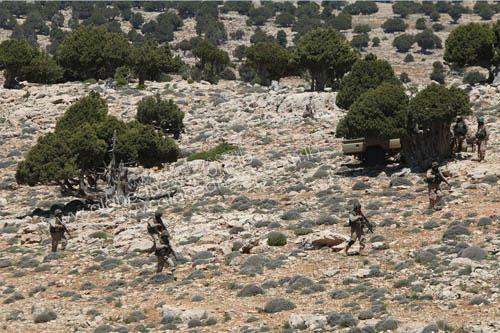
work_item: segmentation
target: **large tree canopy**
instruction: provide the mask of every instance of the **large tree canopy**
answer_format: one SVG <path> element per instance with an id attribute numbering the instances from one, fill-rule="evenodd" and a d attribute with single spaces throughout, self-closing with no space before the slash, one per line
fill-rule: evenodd
<path id="1" fill-rule="evenodd" d="M 139 85 L 143 85 L 146 80 L 157 80 L 162 72 L 165 73 L 177 71 L 181 67 L 182 63 L 181 59 L 178 56 L 174 57 L 171 52 L 169 45 L 165 44 L 160 47 L 156 41 L 149 41 L 141 45 L 134 46 L 131 51 L 127 60 L 128 64 L 136 73 L 139 79 Z"/>
<path id="2" fill-rule="evenodd" d="M 407 128 L 407 132 L 402 141 L 403 155 L 409 164 L 426 168 L 435 160 L 441 160 L 450 156 L 452 152 L 450 143 L 451 139 L 450 128 L 453 119 L 458 115 L 467 115 L 471 114 L 468 95 L 460 89 L 454 87 L 448 88 L 442 85 L 432 84 L 421 91 L 409 102 L 407 115 L 408 119 Z"/>
<path id="3" fill-rule="evenodd" d="M 489 70 L 489 77 L 487 82 L 498 82 L 498 74 L 500 71 L 500 21 L 497 21 L 492 27 L 476 23 L 472 23 L 460 26 L 451 32 L 445 44 L 444 60 L 453 65 L 461 67 L 468 66 L 480 66 Z"/>
<path id="4" fill-rule="evenodd" d="M 271 80 L 278 80 L 285 75 L 288 69 L 289 65 L 290 56 L 286 49 L 285 49 L 276 43 L 261 42 L 251 46 L 244 52 L 247 59 L 247 62 L 251 67 L 255 69 L 260 79 L 262 85 L 270 85 Z"/>
<path id="5" fill-rule="evenodd" d="M 66 35 L 56 54 L 56 60 L 65 70 L 65 77 L 70 80 L 83 80 L 91 78 L 98 79 L 104 79 L 108 77 L 113 77 L 116 68 L 125 65 L 130 51 L 130 45 L 126 38 L 122 35 L 114 33 L 109 33 L 102 27 L 88 26 Z"/>
<path id="6" fill-rule="evenodd" d="M 2 42 L 0 45 L 0 70 L 5 70 L 5 77 L 4 88 L 14 88 L 16 84 L 16 78 L 21 74 L 23 67 L 28 66 L 35 57 L 39 54 L 38 50 L 31 46 L 24 40 L 20 42 L 14 39 L 10 39 Z"/>
<path id="7" fill-rule="evenodd" d="M 364 93 L 352 105 L 344 118 L 338 123 L 336 136 L 350 138 L 364 137 L 370 139 L 379 139 L 384 140 L 396 138 L 400 138 L 404 160 L 412 167 L 427 169 L 433 161 L 442 160 L 451 156 L 451 146 L 450 127 L 453 120 L 457 115 L 470 115 L 469 96 L 460 89 L 454 87 L 448 88 L 442 85 L 432 84 L 428 86 L 409 101 L 402 86 L 383 83 L 376 88 Z"/>
<path id="8" fill-rule="evenodd" d="M 317 29 L 309 32 L 299 40 L 296 52 L 296 61 L 300 67 L 304 68 L 309 71 L 312 79 L 312 90 L 323 91 L 326 82 L 329 78 L 333 82 L 343 77 L 351 68 L 358 58 L 357 52 L 351 46 L 342 36 L 339 32 L 331 28 L 325 29 Z"/>
<path id="9" fill-rule="evenodd" d="M 350 108 L 347 114 L 339 123 L 335 135 L 346 138 L 356 138 L 363 137 L 367 138 L 386 139 L 399 138 L 405 134 L 406 118 L 406 109 L 408 105 L 408 99 L 402 86 L 384 83 L 374 89 L 370 89 L 359 97 Z"/>
<path id="10" fill-rule="evenodd" d="M 396 77 L 390 64 L 384 60 L 378 60 L 376 56 L 372 54 L 369 54 L 363 59 L 358 60 L 352 67 L 351 71 L 343 78 L 340 84 L 340 90 L 337 95 L 336 104 L 342 108 L 347 109 L 365 92 L 372 88 L 374 88 L 384 82 L 392 83 L 397 85 L 401 83 Z"/>
<path id="11" fill-rule="evenodd" d="M 39 184 L 59 184 L 64 194 L 101 201 L 119 193 L 123 196 L 130 190 L 126 170 L 121 167 L 121 163 L 131 165 L 141 165 L 145 167 L 161 166 L 163 162 L 175 162 L 180 154 L 180 150 L 172 139 L 164 137 L 152 127 L 138 122 L 125 123 L 107 114 L 107 105 L 98 93 L 92 92 L 87 96 L 81 99 L 71 106 L 57 122 L 55 131 L 39 138 L 36 145 L 30 149 L 25 159 L 18 164 L 16 174 L 16 179 L 19 184 L 26 184 L 32 186 Z M 95 187 L 100 181 L 104 181 L 108 187 L 103 190 L 99 190 Z"/>

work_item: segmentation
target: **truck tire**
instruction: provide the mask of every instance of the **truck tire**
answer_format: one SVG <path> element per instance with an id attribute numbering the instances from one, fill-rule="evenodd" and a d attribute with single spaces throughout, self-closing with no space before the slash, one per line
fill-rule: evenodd
<path id="1" fill-rule="evenodd" d="M 384 162 L 385 158 L 385 153 L 382 149 L 381 147 L 368 147 L 364 154 L 364 162 L 367 164 L 372 165 Z"/>

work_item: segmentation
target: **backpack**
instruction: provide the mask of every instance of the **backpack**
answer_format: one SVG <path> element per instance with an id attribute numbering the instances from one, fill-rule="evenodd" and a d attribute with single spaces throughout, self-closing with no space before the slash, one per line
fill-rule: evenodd
<path id="1" fill-rule="evenodd" d="M 455 125 L 454 130 L 455 135 L 466 135 L 467 133 L 467 129 L 463 121 L 462 121 L 460 122 L 459 122 Z"/>

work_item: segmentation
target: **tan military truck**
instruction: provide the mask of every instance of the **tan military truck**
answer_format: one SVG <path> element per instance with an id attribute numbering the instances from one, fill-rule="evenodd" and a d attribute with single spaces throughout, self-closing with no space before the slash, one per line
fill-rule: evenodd
<path id="1" fill-rule="evenodd" d="M 360 138 L 354 139 L 344 139 L 342 143 L 342 150 L 344 155 L 353 155 L 358 159 L 370 163 L 379 162 L 383 161 L 386 157 L 398 154 L 401 150 L 400 138 L 387 140 L 374 139 Z"/>

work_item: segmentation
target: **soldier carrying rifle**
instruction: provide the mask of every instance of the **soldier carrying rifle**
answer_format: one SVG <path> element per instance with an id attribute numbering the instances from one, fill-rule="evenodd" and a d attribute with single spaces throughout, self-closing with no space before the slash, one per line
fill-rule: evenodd
<path id="1" fill-rule="evenodd" d="M 145 252 L 150 253 L 154 253 L 156 256 L 158 261 L 157 266 L 157 273 L 162 272 L 163 268 L 166 263 L 172 267 L 172 274 L 175 270 L 175 265 L 171 257 L 174 257 L 177 261 L 177 257 L 170 243 L 170 235 L 165 226 L 161 218 L 162 214 L 161 210 L 157 210 L 153 221 L 148 222 L 148 226 L 147 229 L 153 241 L 153 245 L 150 249 Z"/>
<path id="2" fill-rule="evenodd" d="M 351 233 L 350 240 L 347 245 L 345 249 L 345 254 L 347 257 L 349 248 L 355 243 L 356 239 L 360 242 L 360 248 L 359 252 L 360 256 L 365 246 L 364 230 L 363 229 L 365 225 L 372 234 L 374 229 L 368 220 L 361 211 L 361 204 L 357 200 L 354 204 L 353 211 L 349 217 L 349 225 L 351 229 Z"/>
<path id="3" fill-rule="evenodd" d="M 54 213 L 55 217 L 54 221 L 49 221 L 49 229 L 51 237 L 52 243 L 52 252 L 57 252 L 58 243 L 62 241 L 61 249 L 64 250 L 67 245 L 67 240 L 65 236 L 66 232 L 71 239 L 71 236 L 65 224 L 63 223 L 62 218 L 63 215 L 61 209 L 56 209 Z"/>

